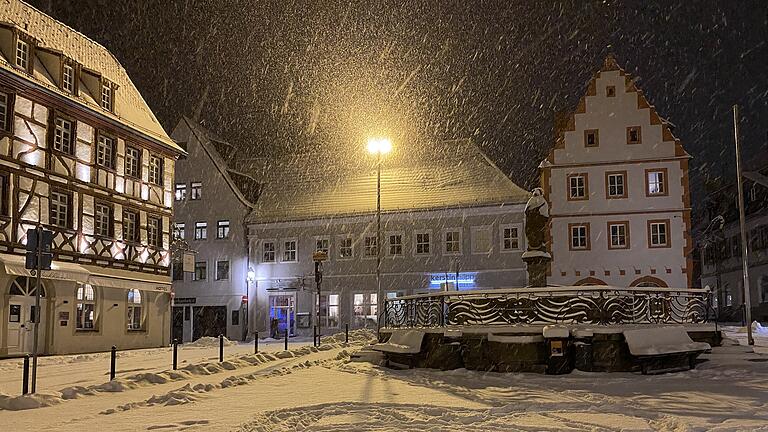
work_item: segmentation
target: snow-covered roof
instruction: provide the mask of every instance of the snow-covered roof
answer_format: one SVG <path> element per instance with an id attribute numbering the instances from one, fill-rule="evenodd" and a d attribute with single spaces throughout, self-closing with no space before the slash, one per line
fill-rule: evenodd
<path id="1" fill-rule="evenodd" d="M 233 146 L 212 132 L 187 117 L 183 117 L 179 122 L 187 125 L 190 130 L 195 140 L 200 144 L 211 159 L 227 183 L 241 202 L 250 207 L 254 207 L 259 197 L 261 186 L 257 180 L 247 173 L 238 171 L 232 164 L 232 158 L 234 155 L 232 152 Z M 227 154 L 222 154 L 222 150 L 227 150 Z"/>
<path id="2" fill-rule="evenodd" d="M 397 145 L 395 151 L 382 157 L 381 184 L 381 207 L 384 212 L 406 211 L 525 203 L 530 195 L 514 183 L 486 157 L 470 139 L 441 142 Z M 262 183 L 262 190 L 255 210 L 249 217 L 249 221 L 258 223 L 374 213 L 376 209 L 377 177 L 376 159 L 362 148 L 346 151 L 334 150 L 275 159 L 257 158 L 241 161 L 240 171 L 249 173 Z"/>
<path id="3" fill-rule="evenodd" d="M 120 63 L 106 48 L 73 29 L 20 0 L 0 0 L 0 26 L 15 29 L 35 39 L 38 47 L 63 55 L 80 64 L 83 68 L 101 75 L 118 86 L 114 100 L 114 114 L 102 109 L 98 103 L 100 95 L 91 95 L 81 82 L 81 94 L 76 96 L 62 91 L 45 69 L 38 53 L 31 58 L 35 70 L 33 74 L 26 73 L 13 66 L 10 60 L 0 53 L 0 70 L 21 77 L 88 108 L 99 115 L 118 121 L 127 127 L 177 152 L 183 151 L 166 133 Z"/>

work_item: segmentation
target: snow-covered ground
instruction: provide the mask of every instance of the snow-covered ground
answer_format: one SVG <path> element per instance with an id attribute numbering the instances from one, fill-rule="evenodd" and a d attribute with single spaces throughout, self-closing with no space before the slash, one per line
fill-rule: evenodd
<path id="1" fill-rule="evenodd" d="M 0 411 L 2 431 L 52 430 L 63 431 L 101 430 L 118 431 L 153 430 L 274 431 L 314 430 L 321 431 L 368 430 L 388 431 L 415 430 L 445 431 L 526 430 L 650 430 L 673 431 L 704 430 L 768 430 L 768 356 L 753 353 L 750 348 L 729 342 L 701 358 L 707 360 L 692 371 L 656 376 L 627 373 L 604 374 L 576 372 L 564 376 L 486 373 L 462 370 L 444 372 L 436 370 L 392 370 L 365 363 L 348 363 L 348 353 L 362 346 L 364 335 L 357 334 L 353 346 L 330 342 L 319 350 L 306 347 L 254 356 L 246 351 L 221 364 L 215 361 L 215 349 L 197 364 L 186 364 L 177 372 L 124 372 L 110 385 L 105 377 L 62 392 L 48 390 L 44 395 L 27 399 L 29 404 L 53 405 L 19 411 Z M 118 360 L 141 364 L 144 357 L 152 358 L 151 349 L 136 355 Z M 68 381 L 95 380 L 78 369 Z M 73 367 L 104 360 L 62 363 Z M 0 398 L 1 403 L 23 403 L 17 398 Z"/>

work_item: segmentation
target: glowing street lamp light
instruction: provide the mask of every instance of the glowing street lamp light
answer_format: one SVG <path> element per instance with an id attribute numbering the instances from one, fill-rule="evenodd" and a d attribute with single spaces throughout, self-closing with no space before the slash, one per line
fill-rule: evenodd
<path id="1" fill-rule="evenodd" d="M 381 236 L 381 155 L 388 153 L 392 150 L 392 144 L 389 138 L 383 137 L 377 137 L 375 138 L 369 138 L 367 144 L 367 150 L 372 154 L 376 154 L 377 160 L 377 210 L 376 214 L 377 220 L 377 241 L 376 245 L 377 257 L 376 273 L 377 293 L 377 331 L 379 330 L 381 322 L 382 307 L 381 278 L 380 270 L 382 245 Z"/>

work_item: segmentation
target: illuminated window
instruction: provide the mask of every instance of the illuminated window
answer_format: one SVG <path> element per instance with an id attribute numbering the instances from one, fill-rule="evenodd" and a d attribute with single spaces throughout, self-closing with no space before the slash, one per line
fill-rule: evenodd
<path id="1" fill-rule="evenodd" d="M 185 239 L 185 223 L 183 222 L 176 222 L 174 225 L 174 232 L 173 230 L 174 239 L 181 239 L 181 240 Z"/>
<path id="2" fill-rule="evenodd" d="M 128 330 L 141 330 L 143 321 L 142 320 L 142 293 L 137 289 L 129 289 L 127 293 L 127 326 Z"/>
<path id="3" fill-rule="evenodd" d="M 646 170 L 647 183 L 647 187 L 646 192 L 648 196 L 662 196 L 667 195 L 667 180 L 666 169 L 660 169 L 656 170 Z"/>
<path id="4" fill-rule="evenodd" d="M 200 182 L 192 182 L 191 185 L 191 200 L 200 200 L 202 197 L 202 183 Z"/>
<path id="5" fill-rule="evenodd" d="M 377 318 L 377 293 L 355 293 L 353 296 L 353 314 L 356 327 L 364 327 L 375 326 Z"/>
<path id="6" fill-rule="evenodd" d="M 229 237 L 230 229 L 230 221 L 228 220 L 221 220 L 217 222 L 217 239 L 225 239 Z"/>
<path id="7" fill-rule="evenodd" d="M 207 238 L 207 222 L 196 222 L 195 224 L 194 239 L 197 240 L 206 240 Z"/>
<path id="8" fill-rule="evenodd" d="M 95 290 L 92 285 L 88 284 L 78 285 L 76 292 L 76 330 L 93 330 L 95 327 L 95 307 L 96 305 Z"/>
<path id="9" fill-rule="evenodd" d="M 183 201 L 186 199 L 187 189 L 186 184 L 184 183 L 177 183 L 175 186 L 175 200 L 178 201 Z"/>

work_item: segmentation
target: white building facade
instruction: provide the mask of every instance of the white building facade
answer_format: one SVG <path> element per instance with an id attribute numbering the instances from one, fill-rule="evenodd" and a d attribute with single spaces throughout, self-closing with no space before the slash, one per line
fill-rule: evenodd
<path id="1" fill-rule="evenodd" d="M 648 102 L 627 73 L 609 55 L 601 69 L 591 80 L 575 111 L 556 120 L 555 146 L 541 165 L 543 190 L 551 208 L 550 243 L 552 261 L 548 281 L 555 284 L 570 285 L 656 286 L 682 288 L 691 286 L 692 266 L 691 212 L 688 179 L 688 162 L 690 157 L 670 131 L 670 126 Z"/>
<path id="2" fill-rule="evenodd" d="M 155 347 L 167 344 L 170 318 L 169 231 L 172 207 L 173 165 L 182 150 L 167 136 L 119 63 L 107 49 L 22 2 L 11 0 L 0 8 L 0 234 L 0 356 L 31 352 L 35 315 L 40 317 L 39 353 L 56 354 L 102 351 L 115 345 L 120 349 Z M 24 257 L 27 229 L 40 225 L 54 233 L 52 271 L 43 271 L 40 312 L 35 310 L 36 285 L 30 271 L 25 268 Z"/>

